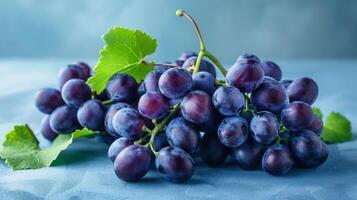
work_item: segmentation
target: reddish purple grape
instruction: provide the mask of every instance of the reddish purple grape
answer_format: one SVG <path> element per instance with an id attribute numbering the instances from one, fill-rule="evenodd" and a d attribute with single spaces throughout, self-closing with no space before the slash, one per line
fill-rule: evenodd
<path id="1" fill-rule="evenodd" d="M 148 92 L 141 97 L 138 104 L 138 109 L 141 114 L 146 117 L 150 119 L 161 119 L 165 117 L 169 112 L 170 111 L 170 107 L 169 100 L 163 95 L 159 92 Z"/>
<path id="2" fill-rule="evenodd" d="M 123 137 L 120 138 L 115 140 L 110 146 L 108 150 L 108 157 L 112 160 L 110 161 L 114 162 L 119 153 L 127 147 L 134 144 L 134 140 Z"/>
<path id="3" fill-rule="evenodd" d="M 294 162 L 293 161 L 292 156 L 289 149 L 285 146 L 281 144 L 275 144 L 267 149 L 263 156 L 262 162 L 262 166 L 263 170 L 272 175 L 279 176 L 286 174 L 291 168 Z"/>
<path id="4" fill-rule="evenodd" d="M 119 135 L 132 139 L 137 139 L 143 136 L 144 134 L 143 130 L 142 130 L 145 124 L 145 119 L 141 116 L 139 112 L 131 108 L 123 108 L 119 110 L 118 110 L 114 116 L 113 121 L 113 125 L 114 129 Z"/>
<path id="5" fill-rule="evenodd" d="M 78 62 L 78 63 L 77 65 L 81 67 L 82 71 L 84 72 L 87 77 L 93 76 L 92 75 L 92 71 L 90 67 L 87 63 L 83 62 Z"/>
<path id="6" fill-rule="evenodd" d="M 178 98 L 183 96 L 190 90 L 191 90 L 193 83 L 191 75 L 188 71 L 182 68 L 176 67 L 175 67 L 165 71 L 161 76 L 159 80 L 159 88 L 161 93 L 167 97 L 171 99 L 173 99 Z"/>
<path id="7" fill-rule="evenodd" d="M 47 89 L 43 89 L 37 92 L 35 96 L 35 104 L 38 110 L 46 114 L 50 114 L 57 108 L 65 104 L 62 98 L 60 91 L 50 88 L 45 88 Z"/>
<path id="8" fill-rule="evenodd" d="M 80 105 L 90 99 L 91 99 L 91 90 L 89 86 L 82 80 L 78 79 L 73 79 L 66 82 L 62 89 L 62 97 L 66 104 L 72 107 L 78 108 Z"/>
<path id="9" fill-rule="evenodd" d="M 196 90 L 197 91 L 192 91 L 186 95 L 183 99 L 181 103 L 181 113 L 184 118 L 189 121 L 195 123 L 203 123 L 207 121 L 212 109 L 211 106 L 211 100 L 210 96 L 206 93 L 202 91 Z"/>
<path id="10" fill-rule="evenodd" d="M 296 101 L 292 103 L 291 103 L 284 108 L 281 113 L 281 118 L 283 125 L 287 128 L 292 131 L 299 131 L 304 130 L 311 126 L 314 116 L 312 109 L 309 105 L 303 102 Z"/>
<path id="11" fill-rule="evenodd" d="M 303 77 L 295 80 L 291 83 L 287 89 L 288 97 L 289 95 L 290 102 L 299 101 L 301 101 L 311 105 L 314 103 L 318 95 L 318 86 L 316 82 L 312 79 L 307 77 Z"/>
<path id="12" fill-rule="evenodd" d="M 218 129 L 218 137 L 221 142 L 226 146 L 231 148 L 238 147 L 244 143 L 247 139 L 249 135 L 248 123 L 247 122 L 244 118 L 240 117 L 228 117 L 223 120 L 220 125 Z"/>

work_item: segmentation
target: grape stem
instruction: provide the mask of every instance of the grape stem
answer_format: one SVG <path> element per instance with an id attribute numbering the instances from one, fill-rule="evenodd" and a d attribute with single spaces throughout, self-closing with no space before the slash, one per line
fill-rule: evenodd
<path id="1" fill-rule="evenodd" d="M 245 101 L 245 106 L 244 111 L 249 111 L 249 95 L 246 93 L 244 93 Z"/>
<path id="2" fill-rule="evenodd" d="M 102 104 L 105 105 L 109 105 L 113 103 L 115 103 L 110 99 L 108 100 L 102 101 Z"/>
<path id="3" fill-rule="evenodd" d="M 153 155 L 157 155 L 157 152 L 154 150 L 153 145 L 154 139 L 157 134 L 162 131 L 163 131 L 167 123 L 174 117 L 176 113 L 179 110 L 180 104 L 179 102 L 178 104 L 176 104 L 167 116 L 159 123 L 155 123 L 155 126 L 153 130 L 149 132 L 150 136 L 150 139 L 149 142 L 145 145 L 148 149 L 150 146 L 151 151 L 155 154 Z"/>
<path id="4" fill-rule="evenodd" d="M 179 65 L 168 63 L 155 63 L 155 66 L 172 67 L 181 67 Z"/>

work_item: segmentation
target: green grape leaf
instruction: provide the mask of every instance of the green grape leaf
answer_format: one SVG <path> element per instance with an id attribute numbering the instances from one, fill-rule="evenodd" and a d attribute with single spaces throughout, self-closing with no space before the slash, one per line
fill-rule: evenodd
<path id="1" fill-rule="evenodd" d="M 316 107 L 311 108 L 313 109 L 313 113 L 322 119 L 323 118 L 323 114 L 320 108 Z"/>
<path id="2" fill-rule="evenodd" d="M 49 167 L 58 156 L 64 150 L 76 139 L 86 136 L 91 136 L 96 133 L 87 129 L 77 130 L 71 134 L 61 134 L 55 139 L 50 147 L 42 149 L 39 146 L 39 142 L 31 129 L 28 125 L 23 125 L 21 126 L 16 126 L 10 131 L 6 134 L 2 149 L 0 151 L 0 157 L 5 160 L 5 163 L 14 170 L 32 169 L 36 169 L 45 167 Z"/>
<path id="3" fill-rule="evenodd" d="M 328 116 L 324 124 L 323 133 L 322 131 L 321 138 L 328 143 L 340 143 L 351 140 L 352 138 L 352 130 L 351 123 L 346 117 L 339 113 L 335 112 L 331 112 Z"/>
<path id="4" fill-rule="evenodd" d="M 91 89 L 99 94 L 105 89 L 110 78 L 117 73 L 125 73 L 133 76 L 136 80 L 138 82 L 142 81 L 145 77 L 154 67 L 154 63 L 148 63 L 144 61 L 145 57 L 155 52 L 157 45 L 157 40 L 153 38 L 149 35 L 139 30 L 132 30 L 119 27 L 114 27 L 102 36 L 106 44 L 100 52 L 100 57 L 94 70 L 95 72 L 93 76 L 86 82 L 93 87 Z"/>

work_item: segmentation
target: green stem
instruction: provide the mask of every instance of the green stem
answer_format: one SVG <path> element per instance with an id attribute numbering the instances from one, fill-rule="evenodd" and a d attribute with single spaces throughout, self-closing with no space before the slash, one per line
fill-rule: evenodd
<path id="1" fill-rule="evenodd" d="M 111 99 L 101 102 L 105 105 L 108 105 L 114 103 Z"/>
<path id="2" fill-rule="evenodd" d="M 193 74 L 196 74 L 199 70 L 201 61 L 204 55 L 204 51 L 201 50 L 199 53 L 197 58 L 196 61 L 194 68 Z"/>
<path id="3" fill-rule="evenodd" d="M 226 86 L 227 85 L 226 80 L 216 80 L 215 85 L 218 86 Z"/>
<path id="4" fill-rule="evenodd" d="M 214 63 L 221 72 L 224 77 L 227 73 L 226 69 L 224 67 L 215 56 L 208 51 L 206 51 L 205 50 L 204 55 L 207 57 Z"/>
<path id="5" fill-rule="evenodd" d="M 249 111 L 249 97 L 247 93 L 244 93 L 245 99 L 245 107 L 244 111 Z"/>
<path id="6" fill-rule="evenodd" d="M 179 65 L 168 63 L 155 63 L 155 66 L 172 67 L 181 67 Z"/>

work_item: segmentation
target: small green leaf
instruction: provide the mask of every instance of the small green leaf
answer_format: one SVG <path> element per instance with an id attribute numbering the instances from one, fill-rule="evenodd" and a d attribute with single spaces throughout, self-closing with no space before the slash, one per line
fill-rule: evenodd
<path id="1" fill-rule="evenodd" d="M 321 108 L 315 107 L 311 108 L 313 109 L 313 113 L 322 119 L 323 118 L 323 114 L 321 110 L 319 109 Z"/>
<path id="2" fill-rule="evenodd" d="M 50 166 L 60 153 L 64 150 L 76 139 L 81 137 L 94 135 L 94 132 L 87 129 L 78 130 L 71 134 L 61 134 L 56 138 L 51 146 L 42 150 L 39 146 L 39 143 L 35 136 L 33 132 L 27 124 L 22 126 L 16 126 L 10 131 L 6 134 L 2 149 L 0 151 L 0 157 L 5 160 L 5 163 L 14 170 L 31 169 L 36 169 Z"/>
<path id="3" fill-rule="evenodd" d="M 155 52 L 157 45 L 157 41 L 149 35 L 139 30 L 131 30 L 120 27 L 116 27 L 109 29 L 109 31 L 102 36 L 106 44 L 100 52 L 100 57 L 95 69 L 95 74 L 86 82 L 93 87 L 91 89 L 99 94 L 104 90 L 110 78 L 117 73 L 125 73 L 132 76 L 139 82 L 144 79 L 147 74 L 153 69 L 155 63 L 147 63 L 144 61 L 145 57 Z"/>
<path id="4" fill-rule="evenodd" d="M 323 140 L 329 143 L 340 143 L 351 140 L 352 138 L 352 132 L 351 123 L 346 117 L 339 113 L 335 112 L 331 112 L 327 118 L 324 124 L 323 133 L 322 131 L 321 137 Z"/>

